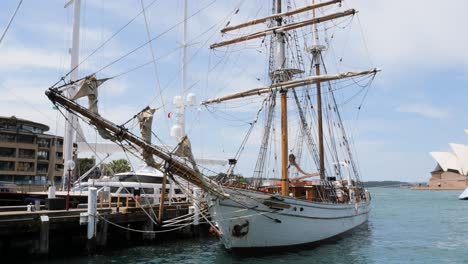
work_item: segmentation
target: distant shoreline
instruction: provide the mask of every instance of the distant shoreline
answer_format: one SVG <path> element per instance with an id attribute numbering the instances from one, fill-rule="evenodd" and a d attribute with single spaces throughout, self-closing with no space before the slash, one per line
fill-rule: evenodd
<path id="1" fill-rule="evenodd" d="M 395 188 L 399 188 L 404 187 L 409 188 L 414 186 L 418 186 L 420 184 L 421 186 L 425 186 L 427 184 L 425 183 L 412 183 L 397 181 L 365 181 L 363 183 L 365 187 L 378 187 Z"/>

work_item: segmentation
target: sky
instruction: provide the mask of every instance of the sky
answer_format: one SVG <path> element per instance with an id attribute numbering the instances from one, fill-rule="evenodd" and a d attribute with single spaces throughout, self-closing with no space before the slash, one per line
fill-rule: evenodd
<path id="1" fill-rule="evenodd" d="M 468 144 L 466 105 L 468 77 L 468 37 L 461 29 L 468 21 L 464 11 L 468 9 L 468 1 L 453 0 L 443 4 L 432 0 L 395 1 L 381 1 L 347 0 L 340 9 L 330 9 L 325 12 L 356 8 L 359 12 L 356 17 L 329 30 L 333 38 L 324 56 L 327 61 L 334 61 L 329 70 L 357 70 L 377 67 L 381 69 L 365 96 L 361 94 L 343 107 L 344 121 L 352 135 L 364 180 L 427 181 L 436 164 L 428 153 L 432 151 L 450 151 L 448 143 Z M 153 123 L 153 129 L 164 144 L 174 145 L 175 141 L 169 137 L 169 130 L 175 121 L 172 97 L 181 93 L 182 0 L 167 1 L 133 0 L 82 0 L 79 77 L 98 72 L 98 77 L 115 77 L 100 88 L 100 110 L 103 116 L 119 124 L 126 122 L 147 105 L 158 108 Z M 64 0 L 37 1 L 25 0 L 0 47 L 0 115 L 28 119 L 47 124 L 51 128 L 50 133 L 63 135 L 64 120 L 44 95 L 45 91 L 70 71 L 69 50 L 71 43 L 72 8 L 64 9 Z M 268 84 L 266 71 L 267 55 L 259 39 L 229 49 L 209 50 L 208 45 L 224 39 L 218 30 L 229 21 L 234 24 L 268 14 L 271 1 L 191 0 L 189 4 L 187 67 L 187 92 L 196 94 L 198 101 L 212 97 Z M 187 129 L 196 156 L 202 158 L 227 159 L 233 157 L 254 118 L 261 99 L 255 98 L 230 107 L 223 104 L 209 109 L 198 106 L 188 107 L 186 119 Z M 248 143 L 242 156 L 245 166 L 239 166 L 240 173 L 247 176 L 259 150 L 252 144 Z M 5 28 L 19 1 L 0 1 L 0 31 Z M 101 141 L 93 129 L 83 125 L 87 140 L 91 142 Z M 128 71 L 149 62 L 154 54 L 157 61 L 132 71 Z M 254 132 L 251 137 L 258 142 L 261 138 L 260 132 Z M 136 18 L 117 35 L 111 37 L 133 18 Z M 297 7 L 305 6 L 304 0 L 294 2 Z M 141 45 L 141 48 L 119 60 L 123 56 Z M 130 121 L 130 129 L 136 130 L 136 124 Z M 255 29 L 245 29 L 238 33 L 248 33 Z M 150 46 L 145 44 L 149 38 L 154 38 Z M 141 13 L 143 3 L 147 21 Z M 363 102 L 361 109 L 356 108 Z"/>

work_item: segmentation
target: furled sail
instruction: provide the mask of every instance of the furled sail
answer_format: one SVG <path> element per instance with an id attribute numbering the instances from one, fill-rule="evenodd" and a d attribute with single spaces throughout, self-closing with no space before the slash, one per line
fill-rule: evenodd
<path id="1" fill-rule="evenodd" d="M 174 152 L 174 154 L 180 157 L 187 158 L 187 159 L 191 164 L 194 170 L 198 173 L 199 173 L 194 157 L 192 152 L 191 145 L 190 141 L 187 136 L 184 136 Z"/>
<path id="2" fill-rule="evenodd" d="M 302 168 L 297 164 L 295 155 L 294 154 L 290 154 L 289 157 L 289 162 L 290 166 L 294 166 L 302 175 L 303 173 L 303 177 L 299 177 L 301 178 L 308 177 L 320 176 L 320 173 L 308 173 L 302 170 Z M 292 180 L 294 180 L 293 178 Z"/>
<path id="3" fill-rule="evenodd" d="M 98 87 L 106 81 L 112 78 L 97 79 L 95 73 L 85 78 L 79 82 L 79 90 L 71 100 L 75 100 L 87 96 L 88 98 L 88 109 L 97 115 L 99 115 L 98 104 Z M 97 128 L 98 132 L 102 138 L 107 139 L 111 139 L 108 133 L 104 130 L 98 127 Z"/>
<path id="4" fill-rule="evenodd" d="M 145 109 L 138 114 L 137 113 L 137 118 L 139 122 L 140 128 L 140 132 L 142 136 L 143 139 L 149 144 L 151 144 L 151 137 L 152 133 L 151 133 L 153 117 L 155 111 L 156 110 L 149 107 L 146 107 Z M 144 149 L 142 149 L 142 154 L 143 158 L 148 165 L 150 166 L 154 164 L 155 162 L 153 157 L 151 153 L 150 153 Z"/>
<path id="5" fill-rule="evenodd" d="M 79 84 L 79 89 L 78 91 L 72 99 L 73 100 L 86 96 L 88 97 L 89 106 L 89 110 L 93 112 L 94 113 L 98 114 L 98 92 L 97 88 L 106 81 L 110 79 L 111 78 L 97 79 L 95 74 L 89 76 L 82 80 Z"/>
<path id="6" fill-rule="evenodd" d="M 381 70 L 374 67 L 374 69 L 356 72 L 344 72 L 331 75 L 312 76 L 301 79 L 282 82 L 271 84 L 270 86 L 257 88 L 252 89 L 228 95 L 204 101 L 201 105 L 206 105 L 244 97 L 253 96 L 269 93 L 277 91 L 284 91 L 298 87 L 323 82 L 342 79 L 350 78 L 358 76 L 375 74 Z"/>

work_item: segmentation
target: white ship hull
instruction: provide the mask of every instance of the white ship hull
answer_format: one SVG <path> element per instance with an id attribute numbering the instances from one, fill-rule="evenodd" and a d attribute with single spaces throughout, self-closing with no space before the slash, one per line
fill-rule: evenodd
<path id="1" fill-rule="evenodd" d="M 280 196 L 274 196 L 284 200 L 270 199 L 272 195 L 262 193 L 236 189 L 225 189 L 232 199 L 221 199 L 214 196 L 210 197 L 210 212 L 211 216 L 221 231 L 221 239 L 226 248 L 234 250 L 238 249 L 284 247 L 312 243 L 330 238 L 350 230 L 362 224 L 367 221 L 370 208 L 370 202 L 364 202 L 352 204 L 340 204 L 322 203 L 303 200 Z M 276 204 L 267 206 L 262 202 L 266 199 Z M 290 208 L 278 209 L 278 206 L 289 204 Z"/>

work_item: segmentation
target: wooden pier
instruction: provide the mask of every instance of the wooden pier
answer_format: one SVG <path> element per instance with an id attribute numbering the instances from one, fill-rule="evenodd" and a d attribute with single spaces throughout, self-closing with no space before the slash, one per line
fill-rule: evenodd
<path id="1" fill-rule="evenodd" d="M 97 214 L 95 228 L 95 235 L 93 239 L 87 239 L 87 208 L 74 208 L 67 210 L 48 210 L 28 211 L 26 206 L 20 207 L 0 208 L 0 252 L 4 254 L 14 250 L 23 252 L 27 254 L 49 254 L 52 248 L 61 248 L 61 245 L 73 242 L 75 250 L 91 253 L 97 249 L 105 247 L 111 238 L 116 238 L 125 242 L 131 239 L 148 240 L 153 240 L 158 237 L 157 233 L 152 231 L 165 230 L 154 220 L 156 217 L 149 218 L 148 214 L 155 216 L 158 215 L 159 206 L 131 207 L 117 207 L 113 205 L 101 209 L 97 203 Z M 189 214 L 190 203 L 179 203 L 164 206 L 163 215 L 163 221 L 172 219 Z M 172 227 L 178 227 L 191 224 L 188 220 Z M 198 229 L 189 227 L 184 230 L 190 232 Z M 170 230 L 171 227 L 164 227 Z"/>

